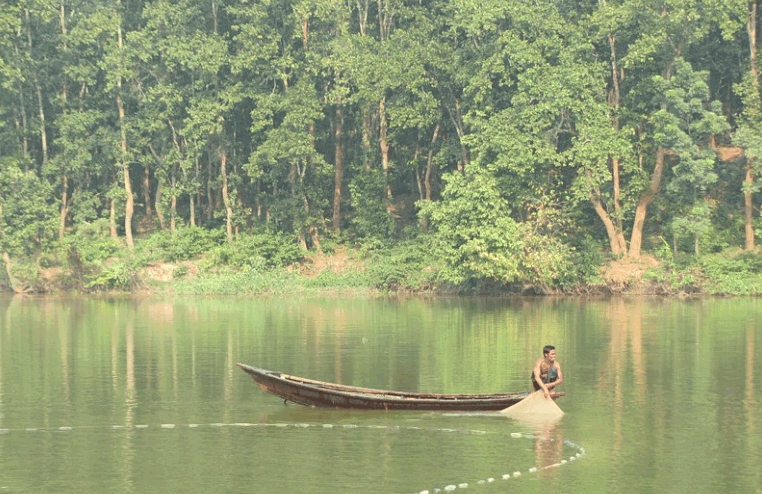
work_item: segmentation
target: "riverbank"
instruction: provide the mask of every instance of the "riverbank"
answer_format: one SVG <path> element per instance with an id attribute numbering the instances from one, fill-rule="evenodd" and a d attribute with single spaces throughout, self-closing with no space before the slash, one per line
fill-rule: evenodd
<path id="1" fill-rule="evenodd" d="M 173 233 L 161 230 L 147 233 L 136 240 L 134 248 L 129 248 L 120 241 L 97 230 L 78 232 L 31 259 L 4 257 L 4 269 L 0 271 L 0 290 L 21 293 L 113 293 L 243 295 L 330 294 L 384 295 L 389 294 L 474 295 L 480 294 L 605 296 L 623 294 L 687 297 L 706 296 L 756 296 L 762 294 L 762 253 L 732 249 L 695 256 L 664 249 L 634 258 L 612 259 L 593 244 L 568 249 L 562 258 L 538 259 L 540 255 L 551 256 L 552 251 L 527 251 L 521 259 L 504 255 L 480 257 L 476 265 L 471 255 L 456 259 L 451 248 L 440 244 L 435 236 L 419 235 L 395 241 L 366 241 L 362 243 L 336 243 L 324 241 L 321 247 L 306 251 L 291 237 L 283 234 L 264 233 L 241 235 L 232 243 L 227 242 L 222 231 L 197 228 L 182 228 Z"/>
<path id="2" fill-rule="evenodd" d="M 438 295 L 473 294 L 606 296 L 616 294 L 686 297 L 709 296 L 756 296 L 762 294 L 762 274 L 749 266 L 749 260 L 758 258 L 743 253 L 725 254 L 682 265 L 650 256 L 613 260 L 601 265 L 596 275 L 566 286 L 540 286 L 518 283 L 501 286 L 485 283 L 481 286 L 460 287 L 437 280 L 437 266 L 418 266 L 414 263 L 390 263 L 388 259 L 381 260 L 360 251 L 341 248 L 330 253 L 310 254 L 295 262 L 282 267 L 216 265 L 209 255 L 201 254 L 192 259 L 175 261 L 159 260 L 140 261 L 114 257 L 107 259 L 97 268 L 80 266 L 79 271 L 72 267 L 56 266 L 39 270 L 39 277 L 25 281 L 23 293 L 79 292 L 84 293 L 133 293 L 138 294 L 277 295 L 300 294 L 380 296 L 390 294 L 427 294 Z"/>

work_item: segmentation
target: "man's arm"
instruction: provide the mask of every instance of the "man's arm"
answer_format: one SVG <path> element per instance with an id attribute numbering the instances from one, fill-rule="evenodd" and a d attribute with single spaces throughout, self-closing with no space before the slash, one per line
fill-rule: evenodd
<path id="1" fill-rule="evenodd" d="M 542 380 L 540 376 L 540 367 L 542 360 L 537 360 L 533 371 L 534 379 L 539 385 L 543 391 L 545 397 L 550 397 L 550 393 L 548 388 Z"/>

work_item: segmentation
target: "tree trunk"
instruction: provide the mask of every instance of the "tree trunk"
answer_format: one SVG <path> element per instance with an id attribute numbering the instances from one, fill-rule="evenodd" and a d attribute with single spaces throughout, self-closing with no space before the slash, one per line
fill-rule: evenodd
<path id="1" fill-rule="evenodd" d="M 302 201 L 304 214 L 304 218 L 308 218 L 309 208 L 309 203 L 303 193 L 299 195 L 301 172 L 298 162 L 292 162 L 289 169 L 288 180 L 291 195 L 295 202 L 300 198 Z M 293 215 L 294 229 L 298 231 L 300 247 L 305 252 L 309 250 L 306 232 L 306 225 L 301 221 L 298 211 L 294 208 Z"/>
<path id="2" fill-rule="evenodd" d="M 187 147 L 185 139 L 182 148 L 173 124 L 171 120 L 168 122 L 172 132 L 173 145 L 178 155 L 178 163 L 171 166 L 171 188 L 172 192 L 170 208 L 171 230 L 174 234 L 176 227 L 177 191 L 177 170 L 180 169 L 184 176 L 186 176 L 186 172 L 182 167 L 182 158 L 183 154 L 182 149 Z M 191 196 L 191 209 L 193 208 L 192 193 Z"/>
<path id="3" fill-rule="evenodd" d="M 144 168 L 143 187 L 144 191 L 145 213 L 147 218 L 151 218 L 150 181 L 150 171 L 147 165 Z"/>
<path id="4" fill-rule="evenodd" d="M 611 219 L 608 213 L 604 207 L 598 196 L 591 195 L 590 200 L 597 214 L 603 223 L 609 239 L 610 247 L 612 254 L 618 258 L 624 256 L 627 252 L 626 242 L 622 232 L 614 223 Z"/>
<path id="5" fill-rule="evenodd" d="M 341 230 L 341 211 L 342 189 L 343 176 L 344 172 L 343 165 L 343 156 L 344 154 L 342 136 L 343 130 L 343 115 L 340 101 L 336 110 L 336 118 L 334 134 L 335 140 L 334 194 L 333 205 L 333 213 L 332 220 L 334 233 L 339 235 Z"/>
<path id="6" fill-rule="evenodd" d="M 59 239 L 63 240 L 65 236 L 66 217 L 68 213 L 68 177 L 65 171 L 62 174 L 62 185 L 61 206 L 59 232 Z M 62 50 L 65 54 L 68 50 L 66 40 L 67 31 L 65 19 L 65 0 L 60 0 L 60 25 L 62 37 Z M 67 79 L 64 72 L 63 79 L 61 97 L 63 111 L 65 115 L 67 111 L 67 100 L 68 96 Z"/>
<path id="7" fill-rule="evenodd" d="M 12 274 L 11 263 L 11 259 L 8 253 L 4 251 L 2 255 L 4 260 L 6 272 L 10 282 L 12 290 L 16 293 L 20 293 L 22 291 L 18 282 L 16 278 Z M 0 202 L 0 216 L 2 216 L 2 202 Z M 0 231 L 0 236 L 2 236 L 4 232 Z"/>
<path id="8" fill-rule="evenodd" d="M 611 253 L 617 258 L 627 255 L 627 245 L 623 231 L 620 198 L 621 194 L 620 179 L 620 158 L 615 156 L 609 156 L 608 161 L 610 168 L 613 191 L 613 213 L 606 209 L 601 199 L 602 195 L 600 189 L 595 187 L 590 196 L 590 201 L 596 213 L 604 225 L 609 241 Z M 611 86 L 608 92 L 608 106 L 612 109 L 611 126 L 619 131 L 620 125 L 618 114 L 621 102 L 621 95 L 620 91 L 622 74 L 619 68 L 616 47 L 616 38 L 614 34 L 608 34 L 608 39 L 610 54 Z M 588 172 L 588 177 L 592 175 Z"/>
<path id="9" fill-rule="evenodd" d="M 63 240 L 65 236 L 65 232 L 66 218 L 68 211 L 68 176 L 64 173 L 61 180 L 62 182 L 61 209 L 60 207 L 59 237 L 59 239 Z"/>
<path id="10" fill-rule="evenodd" d="M 359 30 L 362 37 L 365 37 L 367 33 L 367 24 L 369 9 L 369 0 L 357 0 L 358 14 Z"/>
<path id="11" fill-rule="evenodd" d="M 190 224 L 191 228 L 196 226 L 195 213 L 195 199 L 193 194 L 192 193 L 189 197 L 189 208 Z"/>
<path id="12" fill-rule="evenodd" d="M 747 159 L 745 167 L 745 175 L 743 191 L 744 201 L 745 236 L 745 250 L 749 251 L 755 249 L 755 231 L 753 225 L 753 198 L 752 187 L 754 182 L 753 163 L 754 159 L 750 155 Z"/>
<path id="13" fill-rule="evenodd" d="M 48 160 L 48 153 L 46 129 L 46 122 L 45 118 L 43 92 L 36 69 L 32 66 L 34 87 L 35 89 L 38 101 L 38 109 L 40 121 L 40 131 L 42 158 L 42 163 L 45 164 Z M 33 55 L 34 50 L 32 40 L 32 28 L 28 9 L 25 9 L 25 15 L 28 51 L 30 60 L 34 60 Z"/>
<path id="14" fill-rule="evenodd" d="M 27 172 L 26 168 L 29 156 L 28 129 L 27 113 L 24 92 L 24 88 L 20 76 L 17 80 L 18 84 L 19 103 L 20 123 L 16 121 L 16 127 L 20 130 L 22 155 L 24 159 L 24 171 Z M 14 43 L 14 48 L 18 59 L 19 57 L 18 48 Z"/>
<path id="15" fill-rule="evenodd" d="M 12 290 L 16 293 L 23 293 L 24 291 L 21 285 L 17 279 L 13 276 L 11 266 L 11 260 L 10 256 L 7 252 L 3 252 L 3 257 L 5 265 L 7 275 L 11 284 Z"/>
<path id="16" fill-rule="evenodd" d="M 647 191 L 641 198 L 638 203 L 636 208 L 630 244 L 629 257 L 636 258 L 640 257 L 642 244 L 642 238 L 648 205 L 652 202 L 659 190 L 664 168 L 666 152 L 665 148 L 659 147 L 656 152 L 656 162 Z"/>
<path id="17" fill-rule="evenodd" d="M 318 228 L 313 225 L 309 227 L 310 234 L 315 251 L 322 256 L 322 250 L 320 241 L 319 232 Z"/>
<path id="18" fill-rule="evenodd" d="M 110 201 L 110 217 L 109 215 L 110 221 L 109 220 L 110 227 L 110 236 L 117 239 L 118 235 L 116 224 L 116 200 L 112 198 Z"/>
<path id="19" fill-rule="evenodd" d="M 666 149 L 662 147 L 656 148 L 655 164 L 654 169 L 651 175 L 649 186 L 645 193 L 640 199 L 636 207 L 630 244 L 629 257 L 634 258 L 639 258 L 641 253 L 643 232 L 648 206 L 655 198 L 659 190 L 664 170 L 666 155 Z M 675 58 L 681 55 L 683 48 L 684 40 L 680 40 L 674 52 L 675 57 L 667 65 L 664 69 L 662 76 L 665 81 L 670 81 Z"/>
<path id="20" fill-rule="evenodd" d="M 748 251 L 755 249 L 755 233 L 753 225 L 753 198 L 752 187 L 754 180 L 754 168 L 756 157 L 748 156 L 746 161 L 744 185 L 743 189 L 744 199 L 745 241 L 745 249 Z M 750 57 L 750 67 L 752 75 L 753 85 L 753 89 L 756 93 L 758 100 L 759 90 L 759 78 L 757 66 L 757 2 L 753 1 L 747 13 L 747 32 L 749 41 Z"/>
<path id="21" fill-rule="evenodd" d="M 26 101 L 24 97 L 24 87 L 21 83 L 21 79 L 18 80 L 19 86 L 19 111 L 21 120 L 20 124 L 21 146 L 21 152 L 24 159 L 24 171 L 26 171 L 26 164 L 29 160 L 29 140 L 27 136 L 29 132 L 26 116 Z M 17 122 L 15 127 L 19 128 L 19 123 Z"/>
<path id="22" fill-rule="evenodd" d="M 207 205 L 205 209 L 205 223 L 210 224 L 214 214 L 214 202 L 212 182 L 212 158 L 211 153 L 208 153 L 207 158 L 207 178 L 206 187 Z"/>
<path id="23" fill-rule="evenodd" d="M 606 230 L 609 241 L 612 254 L 618 258 L 627 254 L 627 244 L 620 224 L 613 219 L 601 201 L 602 194 L 598 188 L 594 188 L 590 195 L 590 201 L 596 213 L 603 223 Z M 588 170 L 587 174 L 589 179 L 591 174 Z"/>
<path id="24" fill-rule="evenodd" d="M 423 184 L 424 178 L 421 177 L 420 171 L 417 165 L 420 155 L 420 145 L 416 142 L 415 149 L 413 153 L 412 162 L 416 164 L 414 167 L 415 173 L 415 185 L 417 189 L 418 193 L 418 198 L 421 200 L 425 199 L 424 186 Z M 425 169 L 424 174 L 425 176 Z"/>
<path id="25" fill-rule="evenodd" d="M 379 144 L 381 152 L 382 163 L 382 167 L 384 178 L 384 196 L 387 201 L 391 202 L 393 195 L 391 185 L 389 179 L 389 145 L 387 135 L 388 126 L 385 111 L 385 95 L 379 102 L 379 116 L 380 120 L 379 139 Z"/>
<path id="26" fill-rule="evenodd" d="M 462 119 L 462 115 L 460 110 L 459 101 L 455 99 L 455 109 L 454 113 L 448 106 L 446 108 L 452 122 L 456 130 L 461 150 L 461 159 L 458 163 L 457 168 L 462 174 L 469 163 L 469 158 L 467 148 L 463 143 L 463 139 L 465 135 L 465 128 Z"/>
<path id="27" fill-rule="evenodd" d="M 366 172 L 369 172 L 371 168 L 371 142 L 372 120 L 373 118 L 370 103 L 366 103 L 363 115 L 363 125 L 362 142 L 364 166 Z"/>
<path id="28" fill-rule="evenodd" d="M 440 127 L 439 123 L 437 123 L 432 137 L 431 144 L 428 154 L 426 170 L 424 178 L 425 194 L 425 200 L 431 200 L 431 178 L 433 171 L 433 163 L 434 149 L 435 143 L 438 138 Z"/>
<path id="29" fill-rule="evenodd" d="M 226 211 L 226 226 L 228 243 L 232 245 L 233 241 L 233 210 L 228 191 L 228 184 L 226 166 L 227 156 L 225 150 L 220 150 L 220 169 L 222 180 L 222 195 Z"/>
<path id="30" fill-rule="evenodd" d="M 612 171 L 613 193 L 614 219 L 618 231 L 622 236 L 622 224 L 621 203 L 620 199 L 621 195 L 620 176 L 620 166 L 621 162 L 619 158 L 612 158 Z"/>
<path id="31" fill-rule="evenodd" d="M 41 143 L 42 157 L 42 163 L 44 164 L 48 162 L 48 151 L 46 129 L 45 113 L 44 110 L 42 89 L 36 72 L 34 76 L 35 87 L 37 94 L 39 110 Z"/>
<path id="32" fill-rule="evenodd" d="M 127 151 L 127 141 L 125 123 L 125 116 L 124 105 L 121 97 L 122 87 L 121 76 L 117 82 L 117 87 L 118 91 L 116 99 L 118 110 L 120 128 L 121 146 L 121 161 L 126 198 L 125 209 L 125 232 L 127 245 L 129 249 L 134 249 L 134 245 L 132 229 L 132 218 L 134 211 L 134 202 Z M 123 49 L 123 41 L 122 37 L 121 22 L 117 27 L 118 46 L 121 53 Z M 119 4 L 121 5 L 121 0 L 119 0 Z"/>
<path id="33" fill-rule="evenodd" d="M 163 196 L 163 185 L 161 179 L 157 179 L 157 189 L 155 195 L 155 208 L 161 231 L 166 229 L 166 220 L 161 208 L 160 204 Z"/>
<path id="34" fill-rule="evenodd" d="M 171 188 L 172 194 L 170 202 L 170 230 L 173 234 L 176 230 L 177 189 L 176 167 L 172 166 L 171 177 Z"/>
<path id="35" fill-rule="evenodd" d="M 196 225 L 196 201 L 194 196 L 197 195 L 200 202 L 200 190 L 197 189 L 196 191 L 189 194 L 189 205 L 190 225 L 194 228 Z M 197 156 L 195 159 L 195 177 L 198 178 L 199 173 L 198 158 Z"/>
<path id="36" fill-rule="evenodd" d="M 134 245 L 132 230 L 132 218 L 134 211 L 134 201 L 129 167 L 130 165 L 127 159 L 127 145 L 125 123 L 124 124 L 125 116 L 124 108 L 121 96 L 117 96 L 117 103 L 119 114 L 121 137 L 121 164 L 123 172 L 124 187 L 126 196 L 125 211 L 125 229 L 126 241 L 128 248 L 133 249 Z M 119 83 L 120 88 L 121 90 L 121 83 Z"/>
<path id="37" fill-rule="evenodd" d="M 391 31 L 393 18 L 396 13 L 394 9 L 395 5 L 394 1 L 384 0 L 378 0 L 377 2 L 379 26 L 379 40 L 382 42 L 389 40 Z"/>
<path id="38" fill-rule="evenodd" d="M 608 38 L 610 47 L 610 60 L 612 76 L 612 88 L 609 94 L 609 106 L 613 107 L 615 113 L 613 119 L 612 125 L 616 130 L 620 129 L 619 111 L 621 103 L 621 81 L 623 74 L 619 67 L 616 48 L 616 38 L 614 34 L 609 34 Z M 611 156 L 611 165 L 613 189 L 613 198 L 614 216 L 613 220 L 619 237 L 623 240 L 621 206 L 620 163 L 620 158 L 616 156 Z M 622 241 L 622 247 L 626 252 L 626 245 Z"/>

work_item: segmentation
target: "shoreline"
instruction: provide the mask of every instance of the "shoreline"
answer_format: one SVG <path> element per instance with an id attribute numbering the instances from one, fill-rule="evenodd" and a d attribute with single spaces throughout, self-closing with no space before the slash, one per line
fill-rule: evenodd
<path id="1" fill-rule="evenodd" d="M 459 287 L 436 280 L 436 267 L 431 267 L 432 276 L 410 279 L 411 274 L 418 275 L 415 267 L 403 264 L 388 266 L 361 257 L 360 253 L 341 250 L 334 253 L 305 256 L 300 262 L 277 268 L 236 267 L 227 265 L 211 267 L 203 255 L 195 259 L 170 262 L 155 260 L 138 264 L 123 258 L 111 258 L 96 267 L 78 272 L 58 266 L 39 271 L 40 280 L 25 283 L 22 290 L 9 290 L 9 283 L 0 293 L 36 295 L 130 296 L 140 297 L 189 295 L 274 297 L 281 296 L 400 297 L 410 296 L 453 297 L 476 296 L 505 297 L 570 297 L 603 298 L 615 296 L 667 297 L 684 299 L 693 298 L 754 297 L 762 295 L 762 273 L 721 270 L 712 277 L 694 263 L 681 269 L 651 256 L 643 256 L 637 259 L 622 258 L 598 267 L 598 275 L 591 279 L 562 286 L 543 286 L 518 282 L 510 284 L 483 283 L 477 286 Z M 398 277 L 384 280 L 383 287 L 368 272 L 387 269 Z"/>

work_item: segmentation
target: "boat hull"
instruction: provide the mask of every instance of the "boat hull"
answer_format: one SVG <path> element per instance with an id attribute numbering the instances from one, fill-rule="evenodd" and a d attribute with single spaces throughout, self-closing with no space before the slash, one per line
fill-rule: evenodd
<path id="1" fill-rule="evenodd" d="M 528 396 L 529 392 L 466 395 L 462 394 L 449 395 L 445 394 L 412 393 L 353 387 L 296 377 L 239 363 L 238 366 L 258 384 L 262 390 L 285 400 L 308 406 L 345 409 L 380 410 L 421 410 L 454 411 L 498 411 L 510 407 Z M 554 400 L 564 393 L 553 393 Z"/>

